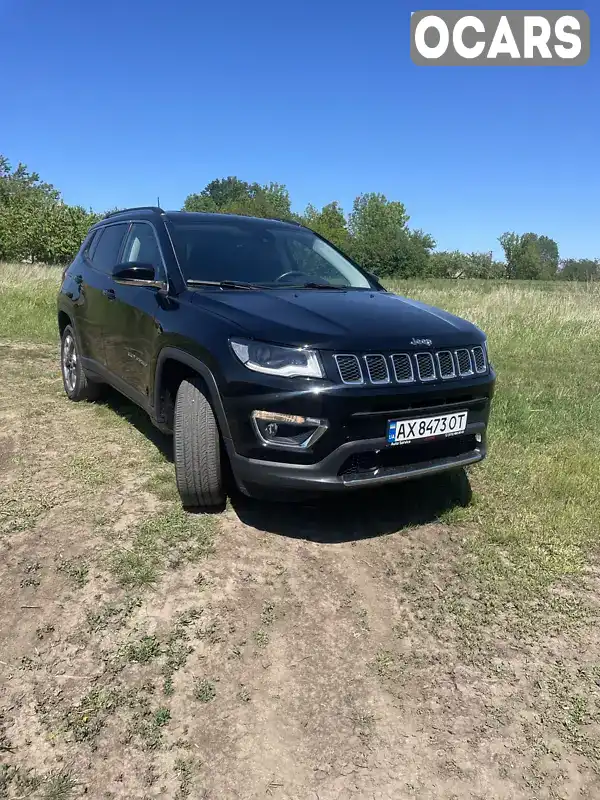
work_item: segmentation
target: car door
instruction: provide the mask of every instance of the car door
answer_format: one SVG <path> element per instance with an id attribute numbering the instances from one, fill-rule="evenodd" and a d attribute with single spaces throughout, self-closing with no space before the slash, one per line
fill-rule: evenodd
<path id="1" fill-rule="evenodd" d="M 80 264 L 80 270 L 74 275 L 74 279 L 79 286 L 76 317 L 76 325 L 82 356 L 89 361 L 92 368 L 96 365 L 105 368 L 107 363 L 104 336 L 104 328 L 110 312 L 110 305 L 114 297 L 114 283 L 111 276 L 111 265 L 116 262 L 124 236 L 128 228 L 127 224 L 120 223 L 104 226 L 96 231 L 83 254 Z"/>
<path id="2" fill-rule="evenodd" d="M 114 283 L 115 300 L 111 308 L 111 318 L 110 332 L 105 335 L 106 353 L 108 368 L 142 396 L 146 398 L 149 390 L 149 379 L 152 357 L 155 350 L 155 341 L 159 331 L 157 316 L 160 309 L 160 298 L 155 289 L 141 286 L 123 285 Z M 121 263 L 134 263 L 151 264 L 155 269 L 156 279 L 166 281 L 166 271 L 156 232 L 152 223 L 145 221 L 136 221 L 131 223 L 121 255 Z"/>

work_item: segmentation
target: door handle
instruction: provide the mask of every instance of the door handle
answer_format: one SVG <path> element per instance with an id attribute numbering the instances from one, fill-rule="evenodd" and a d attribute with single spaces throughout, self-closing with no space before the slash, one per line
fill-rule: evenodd
<path id="1" fill-rule="evenodd" d="M 115 290 L 111 288 L 109 289 L 104 289 L 102 293 L 109 300 L 115 300 L 116 298 Z"/>

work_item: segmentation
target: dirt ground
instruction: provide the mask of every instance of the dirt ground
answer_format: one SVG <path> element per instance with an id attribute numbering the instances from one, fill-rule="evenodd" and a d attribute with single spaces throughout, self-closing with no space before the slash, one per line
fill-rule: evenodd
<path id="1" fill-rule="evenodd" d="M 598 798 L 600 646 L 595 625 L 597 574 L 591 569 L 576 596 L 569 587 L 556 588 L 555 596 L 577 610 L 575 623 L 557 626 L 551 607 L 532 608 L 529 621 L 509 607 L 486 607 L 472 571 L 470 542 L 476 531 L 452 511 L 466 488 L 445 478 L 309 505 L 263 504 L 234 497 L 222 516 L 185 515 L 176 504 L 169 446 L 137 411 L 113 393 L 97 404 L 71 404 L 62 393 L 55 348 L 4 344 L 0 356 L 0 798 L 263 798 L 305 800 L 435 798 Z"/>

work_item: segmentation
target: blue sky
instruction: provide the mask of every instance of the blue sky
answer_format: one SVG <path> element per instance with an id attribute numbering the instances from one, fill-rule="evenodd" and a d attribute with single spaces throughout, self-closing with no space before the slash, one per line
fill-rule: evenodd
<path id="1" fill-rule="evenodd" d="M 600 257 L 600 77 L 592 39 L 592 57 L 585 67 L 416 67 L 409 56 L 409 12 L 428 7 L 382 0 L 371 4 L 352 0 L 309 0 L 293 4 L 273 0 L 202 2 L 197 0 L 105 2 L 0 0 L 0 73 L 4 77 L 0 110 L 0 150 L 14 162 L 21 160 L 61 190 L 66 201 L 98 209 L 155 202 L 158 195 L 164 208 L 180 208 L 188 192 L 200 191 L 212 178 L 230 175 L 261 182 L 273 180 L 287 185 L 295 208 L 338 200 L 348 212 L 357 193 L 376 190 L 405 203 L 413 225 L 432 233 L 441 249 L 500 250 L 496 238 L 505 230 L 533 231 L 554 237 L 564 257 Z M 435 2 L 433 8 L 473 8 L 473 4 Z M 588 11 L 594 31 L 598 5 L 578 5 Z M 523 8 L 565 7 L 529 1 Z"/>

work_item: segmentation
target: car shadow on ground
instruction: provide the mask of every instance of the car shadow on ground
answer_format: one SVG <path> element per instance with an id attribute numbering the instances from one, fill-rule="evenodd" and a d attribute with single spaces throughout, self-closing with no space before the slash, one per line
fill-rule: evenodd
<path id="1" fill-rule="evenodd" d="M 468 505 L 473 497 L 467 471 L 460 470 L 380 488 L 337 493 L 316 497 L 299 494 L 284 495 L 274 490 L 271 499 L 266 492 L 265 499 L 259 500 L 245 497 L 229 483 L 231 504 L 240 521 L 259 530 L 283 536 L 320 543 L 339 543 L 371 538 L 396 532 L 400 529 L 437 521 L 441 514 L 455 507 Z M 173 440 L 155 427 L 146 413 L 114 389 L 107 387 L 99 401 L 139 430 L 162 454 L 169 462 L 173 463 Z"/>
<path id="2" fill-rule="evenodd" d="M 253 500 L 235 492 L 231 498 L 231 503 L 240 520 L 246 524 L 260 530 L 288 537 L 320 543 L 339 543 L 371 538 L 396 532 L 400 529 L 437 521 L 443 513 L 455 507 L 464 507 L 471 502 L 472 492 L 468 476 L 464 469 L 375 489 L 365 489 L 317 498 L 290 497 L 287 501 Z"/>
<path id="3" fill-rule="evenodd" d="M 148 415 L 138 406 L 111 387 L 103 386 L 102 394 L 96 404 L 107 406 L 116 414 L 126 420 L 145 436 L 171 464 L 174 459 L 172 437 L 160 432 L 151 421 Z"/>

